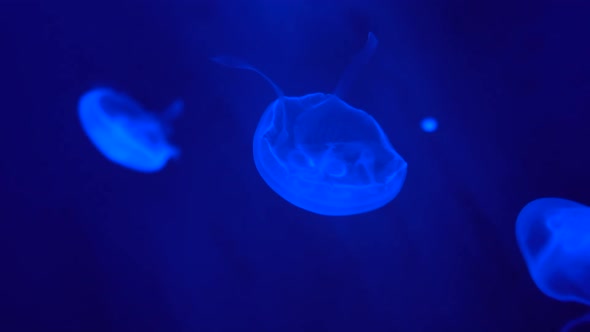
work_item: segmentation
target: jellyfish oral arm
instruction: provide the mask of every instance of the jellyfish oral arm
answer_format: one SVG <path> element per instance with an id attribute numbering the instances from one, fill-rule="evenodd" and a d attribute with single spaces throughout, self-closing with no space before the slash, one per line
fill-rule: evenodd
<path id="1" fill-rule="evenodd" d="M 368 38 L 363 49 L 354 57 L 352 62 L 348 66 L 342 75 L 337 86 L 334 91 L 333 94 L 341 98 L 348 92 L 353 82 L 361 68 L 368 63 L 369 60 L 371 59 L 375 52 L 378 44 L 378 40 L 374 34 L 371 31 L 368 35 Z"/>
<path id="2" fill-rule="evenodd" d="M 174 120 L 175 119 L 183 113 L 184 109 L 184 101 L 181 99 L 177 99 L 165 109 L 162 115 L 163 120 L 170 121 Z"/>

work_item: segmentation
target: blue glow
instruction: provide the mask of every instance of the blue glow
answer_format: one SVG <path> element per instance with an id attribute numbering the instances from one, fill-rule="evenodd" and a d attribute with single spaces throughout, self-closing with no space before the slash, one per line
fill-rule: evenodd
<path id="1" fill-rule="evenodd" d="M 93 144 L 106 158 L 115 163 L 133 170 L 149 173 L 158 171 L 164 167 L 170 158 L 178 157 L 180 153 L 179 149 L 169 143 L 167 137 L 171 132 L 172 122 L 183 110 L 183 102 L 179 100 L 175 101 L 164 113 L 158 115 L 147 111 L 131 98 L 107 88 L 98 88 L 89 91 L 82 95 L 79 101 L 78 108 L 79 116 L 82 127 Z"/>
<path id="2" fill-rule="evenodd" d="M 428 132 L 432 132 L 436 131 L 438 127 L 438 123 L 436 119 L 431 117 L 426 117 L 428 118 L 424 118 L 421 122 L 421 127 L 423 131 Z"/>
<path id="3" fill-rule="evenodd" d="M 516 236 L 519 247 L 528 267 L 529 272 L 537 287 L 546 295 L 559 301 L 572 301 L 590 305 L 590 285 L 588 281 L 590 277 L 590 208 L 579 203 L 559 198 L 542 198 L 531 202 L 522 209 L 517 219 L 516 226 Z"/>
<path id="4" fill-rule="evenodd" d="M 587 326 L 586 327 L 585 331 L 586 331 L 590 330 L 590 313 L 587 314 L 571 321 L 566 324 L 560 331 L 561 332 L 568 332 L 575 328 L 577 329 L 579 327 L 583 325 Z M 578 330 L 581 331 L 583 330 Z"/>
<path id="5" fill-rule="evenodd" d="M 344 102 L 340 97 L 346 92 L 359 68 L 372 56 L 377 44 L 377 40 L 371 32 L 366 45 L 345 72 L 333 94 L 313 93 L 298 97 L 286 97 L 280 88 L 267 76 L 241 59 L 226 56 L 211 58 L 215 62 L 227 66 L 255 71 L 271 84 L 278 96 L 266 109 L 259 122 L 253 138 L 253 154 L 256 167 L 263 180 L 279 195 L 292 204 L 308 211 L 324 215 L 348 215 L 364 213 L 384 206 L 396 197 L 404 183 L 408 165 L 394 149 L 380 126 L 371 115 Z"/>

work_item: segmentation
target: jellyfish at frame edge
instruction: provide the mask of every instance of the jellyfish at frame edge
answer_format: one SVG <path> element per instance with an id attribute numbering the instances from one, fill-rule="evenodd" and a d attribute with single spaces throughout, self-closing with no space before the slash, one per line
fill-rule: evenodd
<path id="1" fill-rule="evenodd" d="M 590 207 L 576 202 L 560 198 L 541 198 L 528 203 L 521 211 L 516 222 L 516 236 L 518 244 L 532 278 L 537 287 L 547 296 L 560 301 L 570 301 L 590 305 Z"/>
<path id="2" fill-rule="evenodd" d="M 298 207 L 317 214 L 332 216 L 354 215 L 378 209 L 393 200 L 401 190 L 407 173 L 407 163 L 395 150 L 377 121 L 365 111 L 352 107 L 342 99 L 349 89 L 357 73 L 369 60 L 375 51 L 378 42 L 371 32 L 363 49 L 353 60 L 343 74 L 333 93 L 318 92 L 296 97 L 288 96 L 266 75 L 243 60 L 229 56 L 213 57 L 213 61 L 225 66 L 254 71 L 266 80 L 273 88 L 278 97 L 265 110 L 257 126 L 253 140 L 253 155 L 257 170 L 269 187 L 285 200 Z"/>
<path id="3" fill-rule="evenodd" d="M 96 148 L 109 160 L 119 165 L 139 172 L 152 173 L 161 170 L 171 158 L 177 158 L 180 154 L 180 150 L 175 146 L 169 143 L 168 138 L 172 131 L 172 122 L 183 112 L 184 104 L 180 99 L 175 101 L 163 112 L 159 114 L 145 110 L 141 105 L 128 96 L 108 88 L 97 88 L 84 93 L 80 98 L 78 104 L 78 114 L 83 130 Z"/>

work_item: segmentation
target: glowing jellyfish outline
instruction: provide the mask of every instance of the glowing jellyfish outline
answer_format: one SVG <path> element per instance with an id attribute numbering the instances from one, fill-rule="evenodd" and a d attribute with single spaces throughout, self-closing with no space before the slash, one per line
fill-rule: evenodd
<path id="1" fill-rule="evenodd" d="M 576 328 L 582 324 L 590 324 L 590 313 L 588 313 L 578 318 L 574 319 L 570 321 L 564 326 L 560 329 L 560 332 L 567 332 L 571 331 L 573 328 Z"/>
<path id="2" fill-rule="evenodd" d="M 110 88 L 100 87 L 85 92 L 78 101 L 78 115 L 83 131 L 100 153 L 110 161 L 121 166 L 143 173 L 152 173 L 161 170 L 170 159 L 179 157 L 180 153 L 179 148 L 169 143 L 168 138 L 172 130 L 172 121 L 182 113 L 184 106 L 183 100 L 175 100 L 163 113 L 158 114 L 145 110 L 138 102 L 126 95 Z"/>
<path id="3" fill-rule="evenodd" d="M 515 227 L 517 242 L 530 274 L 537 287 L 547 296 L 560 301 L 570 301 L 590 305 L 590 284 L 584 286 L 578 278 L 584 278 L 580 275 L 590 276 L 590 207 L 567 199 L 551 197 L 553 198 L 540 198 L 528 203 L 519 213 Z M 580 250 L 586 256 L 581 258 Z"/>
<path id="4" fill-rule="evenodd" d="M 255 165 L 262 178 L 273 191 L 290 203 L 305 210 L 322 215 L 339 216 L 365 213 L 382 207 L 390 202 L 399 194 L 407 173 L 407 163 L 394 149 L 378 122 L 366 112 L 349 105 L 340 98 L 348 91 L 354 77 L 363 65 L 372 57 L 378 42 L 374 34 L 369 33 L 365 47 L 357 55 L 345 71 L 333 93 L 329 94 L 317 92 L 297 97 L 289 97 L 265 74 L 241 59 L 229 56 L 212 57 L 211 60 L 225 66 L 253 71 L 265 79 L 273 88 L 278 97 L 265 110 L 260 119 L 253 138 L 253 152 Z M 302 129 L 301 118 L 307 118 L 306 127 L 313 121 L 316 129 L 321 129 L 324 136 L 337 136 L 334 121 L 325 122 L 331 112 L 338 112 L 341 119 L 345 116 L 350 125 L 356 130 L 342 131 L 353 137 L 358 128 L 367 130 L 372 136 L 370 141 L 368 137 L 333 142 L 326 137 L 323 144 L 306 142 L 302 133 L 311 129 Z M 357 168 L 364 169 L 368 183 L 362 184 L 346 183 L 346 180 L 353 180 L 348 172 Z M 379 162 L 388 173 L 384 175 L 375 171 Z M 375 152 L 386 154 L 387 161 L 377 159 Z M 356 160 L 347 163 L 346 158 L 356 156 Z M 328 133 L 332 129 L 333 133 Z"/>

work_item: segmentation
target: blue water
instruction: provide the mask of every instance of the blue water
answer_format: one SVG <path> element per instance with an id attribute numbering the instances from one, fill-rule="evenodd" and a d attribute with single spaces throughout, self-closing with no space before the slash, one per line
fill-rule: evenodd
<path id="1" fill-rule="evenodd" d="M 6 0 L 0 6 L 3 119 L 0 130 L 3 156 L 0 166 L 3 205 L 0 211 L 0 256 L 3 268 L 0 280 L 0 331 L 363 331 L 372 332 L 465 331 L 555 331 L 590 310 L 582 304 L 558 301 L 544 295 L 536 286 L 516 243 L 515 222 L 525 204 L 541 197 L 558 197 L 590 205 L 590 164 L 588 124 L 590 119 L 590 47 L 584 41 L 590 30 L 590 6 L 581 0 L 568 3 L 429 1 L 400 2 L 369 0 L 272 1 L 268 0 L 80 1 Z M 370 113 L 409 166 L 405 184 L 395 199 L 380 209 L 352 216 L 327 217 L 292 206 L 269 188 L 258 174 L 252 157 L 252 140 L 262 113 L 276 95 L 264 80 L 242 71 L 224 69 L 208 60 L 223 53 L 249 60 L 293 96 L 333 90 L 342 72 L 365 43 L 370 30 L 380 39 L 378 49 L 347 90 L 346 102 Z M 183 152 L 158 172 L 147 174 L 121 167 L 98 152 L 81 128 L 76 103 L 85 91 L 104 86 L 126 93 L 148 110 L 165 110 L 173 100 L 184 100 L 184 113 L 175 120 L 168 139 Z M 439 130 L 428 134 L 417 125 L 425 117 L 437 118 Z"/>

